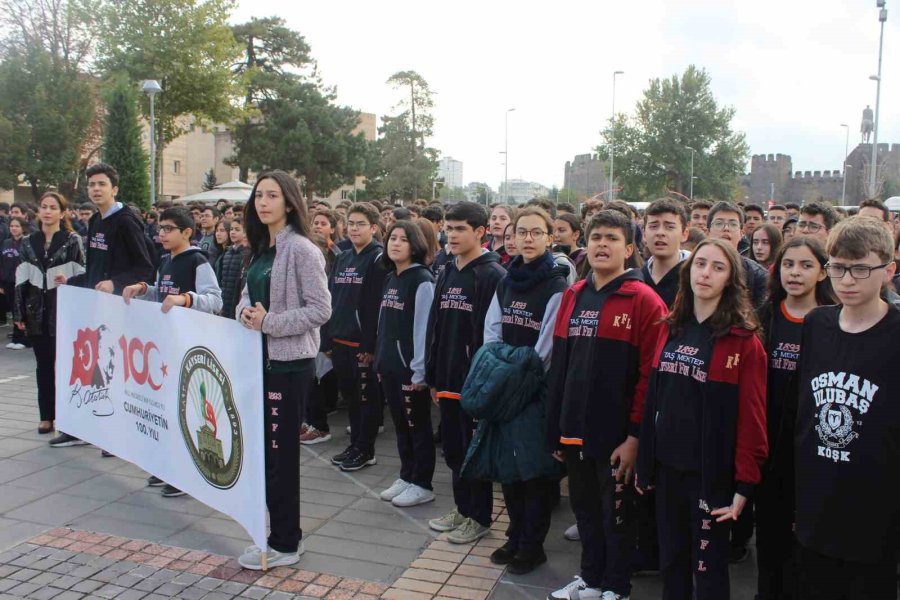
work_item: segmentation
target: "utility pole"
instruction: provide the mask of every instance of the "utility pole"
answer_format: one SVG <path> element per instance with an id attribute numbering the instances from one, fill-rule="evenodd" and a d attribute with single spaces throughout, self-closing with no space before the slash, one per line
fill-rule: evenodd
<path id="1" fill-rule="evenodd" d="M 876 102 L 874 118 L 874 124 L 872 154 L 870 174 L 870 190 L 869 197 L 875 199 L 877 190 L 877 159 L 878 137 L 878 128 L 880 112 L 880 94 L 882 79 L 882 61 L 884 30 L 884 26 L 887 19 L 887 9 L 885 8 L 886 0 L 876 0 L 876 4 L 879 9 L 880 35 L 878 66 L 878 74 L 869 78 L 876 81 Z"/>
<path id="2" fill-rule="evenodd" d="M 612 116 L 610 129 L 611 133 L 610 142 L 609 189 L 609 198 L 610 200 L 614 199 L 614 146 L 615 140 L 614 138 L 615 132 L 614 128 L 615 124 L 615 107 L 616 79 L 617 75 L 625 73 L 617 69 L 613 74 L 612 103 Z"/>

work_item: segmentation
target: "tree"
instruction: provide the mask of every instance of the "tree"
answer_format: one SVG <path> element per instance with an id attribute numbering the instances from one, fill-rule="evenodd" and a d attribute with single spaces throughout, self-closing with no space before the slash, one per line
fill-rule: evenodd
<path id="1" fill-rule="evenodd" d="M 205 121 L 229 122 L 235 113 L 231 100 L 238 90 L 231 70 L 240 52 L 227 21 L 235 4 L 235 0 L 133 0 L 126 2 L 106 1 L 102 15 L 104 35 L 99 42 L 100 66 L 105 74 L 125 74 L 130 80 L 157 79 L 164 90 L 155 99 L 157 126 L 157 161 L 161 157 L 166 144 L 192 127 Z M 142 102 L 144 116 L 149 116 L 149 102 Z M 186 122 L 185 116 L 193 116 L 194 122 Z M 158 178 L 162 169 L 156 169 Z"/>
<path id="2" fill-rule="evenodd" d="M 596 149 L 603 156 L 610 156 L 610 142 L 613 142 L 615 177 L 622 186 L 622 197 L 637 200 L 662 195 L 671 189 L 687 196 L 690 190 L 690 170 L 691 152 L 687 147 L 694 148 L 694 197 L 731 198 L 737 179 L 743 171 L 749 151 L 744 134 L 730 129 L 735 110 L 731 107 L 719 107 L 710 89 L 710 78 L 706 71 L 690 65 L 682 76 L 653 80 L 636 106 L 634 116 L 616 115 L 602 134 L 607 142 Z"/>
<path id="3" fill-rule="evenodd" d="M 40 47 L 29 47 L 26 54 L 19 54 L 17 50 L 11 50 L 0 66 L 0 135 L 2 141 L 0 153 L 0 182 L 5 187 L 14 187 L 21 177 L 30 185 L 35 200 L 50 187 L 60 186 L 76 177 L 82 152 L 82 144 L 96 113 L 95 99 L 91 84 L 78 74 L 54 66 L 52 56 Z"/>
<path id="4" fill-rule="evenodd" d="M 92 55 L 98 29 L 96 25 L 100 4 L 100 0 L 4 0 L 3 9 L 0 13 L 0 25 L 5 26 L 7 33 L 0 43 L 0 49 L 4 54 L 13 53 L 24 55 L 30 48 L 40 48 L 48 53 L 55 68 L 73 73 L 82 71 Z"/>
<path id="5" fill-rule="evenodd" d="M 205 174 L 204 181 L 201 188 L 205 191 L 209 191 L 215 188 L 218 184 L 214 168 L 210 168 Z"/>
<path id="6" fill-rule="evenodd" d="M 133 203 L 145 209 L 149 209 L 151 204 L 148 173 L 149 160 L 141 142 L 141 127 L 138 120 L 138 95 L 134 85 L 125 80 L 117 80 L 106 94 L 106 113 L 102 153 L 103 161 L 114 166 L 119 173 L 119 187 L 118 200 L 124 203 Z"/>
<path id="7" fill-rule="evenodd" d="M 261 102 L 272 99 L 278 86 L 290 78 L 297 77 L 299 71 L 313 64 L 309 47 L 302 35 L 286 27 L 283 19 L 274 17 L 260 19 L 253 18 L 248 22 L 234 26 L 231 31 L 242 50 L 241 60 L 233 67 L 244 92 L 244 113 L 234 125 L 235 138 L 245 145 L 252 139 L 252 129 L 260 124 L 258 107 Z M 250 148 L 238 144 L 236 153 L 228 163 L 239 168 L 239 180 L 246 182 L 249 174 Z"/>

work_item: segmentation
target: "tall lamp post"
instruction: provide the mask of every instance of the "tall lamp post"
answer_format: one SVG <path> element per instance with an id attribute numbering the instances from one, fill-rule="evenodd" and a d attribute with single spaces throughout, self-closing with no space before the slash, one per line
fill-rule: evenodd
<path id="1" fill-rule="evenodd" d="M 846 205 L 846 199 L 847 161 L 849 149 L 849 125 L 841 123 L 841 127 L 845 128 L 846 132 L 845 149 L 845 157 L 843 163 L 843 172 L 842 195 L 841 205 L 844 206 Z"/>
<path id="2" fill-rule="evenodd" d="M 150 169 L 151 205 L 157 201 L 156 194 L 156 134 L 154 104 L 155 94 L 162 92 L 162 88 L 157 80 L 143 80 L 141 87 L 142 91 L 149 95 L 150 103 L 150 152 L 151 156 L 150 165 Z"/>
<path id="3" fill-rule="evenodd" d="M 877 164 L 878 128 L 880 108 L 880 93 L 882 77 L 882 58 L 884 31 L 884 27 L 887 17 L 886 0 L 876 0 L 876 5 L 879 9 L 880 35 L 878 66 L 877 75 L 871 76 L 870 79 L 875 80 L 877 85 L 876 92 L 876 102 L 874 120 L 872 155 L 870 174 L 870 198 L 875 198 L 876 194 L 877 176 L 876 178 Z"/>
<path id="4" fill-rule="evenodd" d="M 690 174 L 689 195 L 691 202 L 693 199 L 693 195 L 694 173 L 694 157 L 695 149 L 689 146 L 685 146 L 686 149 L 690 150 L 691 154 L 690 169 Z"/>
<path id="5" fill-rule="evenodd" d="M 609 198 L 610 200 L 614 199 L 614 142 L 615 106 L 616 82 L 616 77 L 625 72 L 617 69 L 613 74 L 612 101 L 612 114 L 610 131 L 611 131 L 610 145 L 609 188 Z"/>
<path id="6" fill-rule="evenodd" d="M 505 132 L 504 161 L 504 188 L 507 198 L 509 194 L 508 185 L 508 121 L 509 113 L 515 111 L 515 108 L 509 108 L 505 113 Z"/>

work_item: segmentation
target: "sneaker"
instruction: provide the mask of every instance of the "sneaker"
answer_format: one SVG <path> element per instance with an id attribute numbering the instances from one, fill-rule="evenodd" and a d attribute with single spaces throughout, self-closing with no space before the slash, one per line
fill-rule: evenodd
<path id="1" fill-rule="evenodd" d="M 600 597 L 601 600 L 629 600 L 631 596 L 623 596 L 612 591 L 608 590 L 604 591 Z"/>
<path id="2" fill-rule="evenodd" d="M 351 434 L 351 426 L 349 425 L 347 426 L 346 427 L 346 434 L 349 435 Z"/>
<path id="3" fill-rule="evenodd" d="M 311 426 L 307 426 L 306 431 L 300 435 L 299 440 L 301 445 L 312 445 L 330 441 L 332 437 L 330 433 L 321 431 L 316 428 Z"/>
<path id="4" fill-rule="evenodd" d="M 13 343 L 7 346 L 7 347 L 13 350 L 21 350 L 26 349 L 26 345 L 19 343 Z"/>
<path id="5" fill-rule="evenodd" d="M 496 549 L 489 557 L 491 563 L 499 565 L 507 565 L 512 561 L 517 552 L 517 548 L 511 544 L 508 540 L 504 545 Z"/>
<path id="6" fill-rule="evenodd" d="M 364 453 L 355 449 L 340 465 L 340 470 L 350 472 L 359 470 L 365 467 L 377 464 L 377 460 L 374 454 Z"/>
<path id="7" fill-rule="evenodd" d="M 380 493 L 380 498 L 385 501 L 391 501 L 396 497 L 402 494 L 406 489 L 412 485 L 412 484 L 401 479 L 396 479 L 390 487 Z"/>
<path id="8" fill-rule="evenodd" d="M 304 435 L 308 430 L 310 426 L 305 422 L 303 422 L 300 427 L 300 436 Z"/>
<path id="9" fill-rule="evenodd" d="M 14 349 L 14 347 L 16 344 L 12 342 L 8 342 L 5 347 L 8 349 Z"/>
<path id="10" fill-rule="evenodd" d="M 304 552 L 302 541 L 297 551 L 290 553 L 284 553 L 271 549 L 267 549 L 267 568 L 271 569 L 277 567 L 294 565 L 299 562 L 301 556 Z M 239 564 L 246 569 L 262 571 L 262 553 L 261 549 L 255 546 L 250 546 L 238 559 Z"/>
<path id="11" fill-rule="evenodd" d="M 595 598 L 599 600 L 601 597 L 601 592 L 595 588 L 588 588 L 585 582 L 580 576 L 576 576 L 572 582 L 561 588 L 552 592 L 547 596 L 547 600 L 568 600 L 584 598 Z M 593 595 L 584 595 L 590 594 L 589 590 L 597 593 Z"/>
<path id="12" fill-rule="evenodd" d="M 163 488 L 161 493 L 163 497 L 171 498 L 183 496 L 187 493 L 169 484 L 165 484 Z"/>
<path id="13" fill-rule="evenodd" d="M 728 553 L 728 560 L 729 564 L 734 564 L 741 563 L 749 557 L 749 549 L 745 546 L 730 546 Z"/>
<path id="14" fill-rule="evenodd" d="M 432 491 L 415 484 L 411 484 L 400 494 L 392 499 L 392 504 L 397 507 L 410 507 L 434 501 L 436 497 Z"/>
<path id="15" fill-rule="evenodd" d="M 467 518 L 459 527 L 448 534 L 447 539 L 450 542 L 456 544 L 464 544 L 471 543 L 489 534 L 491 529 L 482 525 L 472 518 Z"/>
<path id="16" fill-rule="evenodd" d="M 147 485 L 150 487 L 160 487 L 166 485 L 164 481 L 154 475 L 150 475 L 147 480 Z"/>
<path id="17" fill-rule="evenodd" d="M 547 557 L 543 549 L 539 549 L 526 552 L 520 551 L 514 556 L 509 564 L 507 571 L 512 574 L 519 575 L 523 575 L 532 572 L 539 566 L 547 561 Z"/>
<path id="18" fill-rule="evenodd" d="M 571 541 L 580 541 L 580 536 L 577 524 L 574 524 L 567 529 L 564 534 L 564 539 Z"/>
<path id="19" fill-rule="evenodd" d="M 339 466 L 348 458 L 353 450 L 353 446 L 349 446 L 344 450 L 331 458 L 332 464 Z"/>
<path id="20" fill-rule="evenodd" d="M 378 433 L 384 433 L 385 429 L 386 428 L 382 425 L 378 427 Z"/>
<path id="21" fill-rule="evenodd" d="M 51 447 L 58 448 L 83 445 L 87 445 L 87 442 L 65 433 L 61 433 L 48 442 Z"/>
<path id="22" fill-rule="evenodd" d="M 466 519 L 458 511 L 455 507 L 451 512 L 441 517 L 429 520 L 428 524 L 431 529 L 442 532 L 454 530 L 461 526 Z"/>

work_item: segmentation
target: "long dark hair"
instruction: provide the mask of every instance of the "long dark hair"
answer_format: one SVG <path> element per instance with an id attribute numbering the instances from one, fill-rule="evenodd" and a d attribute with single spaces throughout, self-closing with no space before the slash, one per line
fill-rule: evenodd
<path id="1" fill-rule="evenodd" d="M 38 208 L 43 200 L 48 197 L 53 198 L 57 203 L 60 208 L 61 214 L 61 219 L 60 226 L 62 230 L 68 233 L 73 233 L 73 228 L 68 213 L 68 203 L 64 196 L 58 192 L 48 191 L 41 196 L 38 203 Z M 37 229 L 42 230 L 42 222 Z"/>
<path id="2" fill-rule="evenodd" d="M 713 338 L 725 336 L 733 326 L 756 332 L 759 328 L 756 316 L 751 306 L 743 268 L 739 254 L 732 246 L 721 240 L 707 238 L 696 247 L 681 269 L 679 276 L 680 287 L 671 311 L 666 319 L 673 335 L 679 335 L 686 323 L 694 317 L 694 295 L 691 285 L 691 274 L 693 263 L 699 251 L 706 246 L 715 246 L 723 252 L 730 266 L 730 276 L 729 281 L 723 291 L 715 311 L 707 321 L 713 331 Z"/>
<path id="3" fill-rule="evenodd" d="M 768 267 L 773 264 L 780 250 L 783 240 L 783 236 L 781 230 L 773 225 L 766 223 L 756 228 L 750 237 L 751 248 L 750 251 L 750 258 L 763 266 Z M 756 257 L 752 247 L 752 242 L 755 237 L 757 232 L 762 230 L 766 232 L 770 247 L 770 251 L 768 263 L 761 263 Z"/>
<path id="4" fill-rule="evenodd" d="M 260 221 L 255 205 L 256 192 L 260 182 L 266 179 L 272 179 L 279 185 L 285 202 L 287 225 L 293 227 L 296 232 L 305 237 L 309 237 L 310 228 L 307 209 L 298 184 L 289 174 L 281 170 L 274 170 L 260 174 L 250 193 L 250 197 L 244 209 L 244 218 L 245 228 L 249 244 L 254 254 L 259 255 L 265 252 L 270 246 L 270 242 L 268 226 Z"/>
<path id="5" fill-rule="evenodd" d="M 382 256 L 382 260 L 388 270 L 396 270 L 396 265 L 389 257 L 386 246 L 393 231 L 397 229 L 403 229 L 410 247 L 410 256 L 411 264 L 426 264 L 426 258 L 429 252 L 424 236 L 418 225 L 409 220 L 401 220 L 394 223 L 388 230 L 385 240 L 385 250 Z"/>
<path id="6" fill-rule="evenodd" d="M 781 263 L 788 249 L 800 247 L 807 247 L 817 260 L 823 272 L 828 258 L 822 245 L 817 239 L 807 236 L 794 237 L 781 247 L 773 264 L 773 271 L 769 281 L 769 300 L 774 310 L 787 296 L 787 292 L 782 286 L 780 273 L 781 269 Z M 826 276 L 823 280 L 817 283 L 815 289 L 815 297 L 818 305 L 830 305 L 836 303 L 830 279 Z"/>

